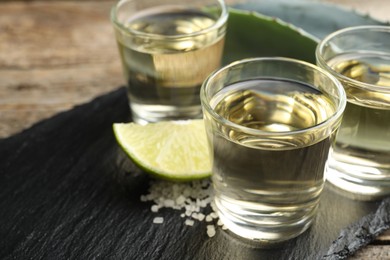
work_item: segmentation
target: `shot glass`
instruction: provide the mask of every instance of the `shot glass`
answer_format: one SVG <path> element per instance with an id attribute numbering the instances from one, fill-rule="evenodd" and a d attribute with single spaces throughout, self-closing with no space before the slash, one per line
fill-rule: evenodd
<path id="1" fill-rule="evenodd" d="M 242 237 L 263 242 L 280 242 L 297 236 L 305 231 L 311 224 L 317 209 L 321 192 L 324 185 L 324 174 L 330 146 L 341 121 L 342 114 L 346 103 L 345 93 L 341 84 L 327 72 L 311 64 L 293 59 L 277 58 L 255 58 L 238 61 L 218 70 L 206 79 L 201 90 L 201 100 L 212 160 L 212 179 L 215 191 L 215 202 L 219 216 L 224 225 L 234 233 Z"/>
<path id="2" fill-rule="evenodd" d="M 329 170 L 327 174 L 327 179 L 336 190 L 354 199 L 365 200 L 374 200 L 390 194 L 390 26 L 359 26 L 344 29 L 331 34 L 321 41 L 316 50 L 317 64 L 337 78 L 344 86 L 347 96 L 347 104 L 340 129 L 336 138 L 336 144 L 332 149 L 329 161 Z"/>
<path id="3" fill-rule="evenodd" d="M 221 0 L 179 1 L 175 0 L 121 0 L 112 8 L 111 19 L 114 26 L 125 79 L 127 81 L 129 102 L 134 121 L 141 124 L 166 120 L 196 118 L 200 118 L 202 114 L 199 95 L 201 84 L 210 73 L 220 67 L 228 15 L 225 3 Z"/>

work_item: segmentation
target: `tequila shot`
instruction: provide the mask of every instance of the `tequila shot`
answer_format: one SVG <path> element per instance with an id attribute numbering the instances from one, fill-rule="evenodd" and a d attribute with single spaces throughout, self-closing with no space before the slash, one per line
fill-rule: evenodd
<path id="1" fill-rule="evenodd" d="M 242 237 L 263 242 L 280 242 L 297 236 L 305 231 L 312 222 L 318 206 L 320 195 L 324 185 L 324 173 L 330 148 L 340 123 L 346 100 L 345 93 L 341 84 L 327 72 L 309 63 L 287 58 L 255 58 L 235 62 L 215 72 L 206 79 L 201 90 L 201 99 L 213 166 L 212 179 L 215 191 L 215 203 L 221 220 L 228 229 Z"/>
<path id="2" fill-rule="evenodd" d="M 336 145 L 332 148 L 327 179 L 336 190 L 354 199 L 369 200 L 377 199 L 390 194 L 390 26 L 359 26 L 344 29 L 327 36 L 318 46 L 316 52 L 317 64 L 335 76 L 344 86 L 347 97 L 347 104 L 340 129 L 336 138 Z"/>
<path id="3" fill-rule="evenodd" d="M 134 121 L 141 124 L 166 120 L 197 118 L 202 116 L 199 94 L 201 84 L 210 73 L 220 67 L 224 43 L 224 39 L 228 14 L 225 3 L 221 0 L 179 1 L 175 0 L 121 0 L 112 8 L 111 19 L 114 27 L 125 78 L 127 82 L 129 102 Z"/>

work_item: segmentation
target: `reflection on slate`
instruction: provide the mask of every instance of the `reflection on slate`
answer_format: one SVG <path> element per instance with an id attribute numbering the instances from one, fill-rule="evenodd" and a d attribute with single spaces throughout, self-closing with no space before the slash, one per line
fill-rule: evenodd
<path id="1" fill-rule="evenodd" d="M 206 233 L 206 222 L 198 222 L 192 227 L 186 226 L 177 211 L 166 209 L 158 213 L 166 220 L 160 225 L 151 224 L 156 215 L 150 211 L 151 203 L 140 203 L 140 195 L 147 193 L 149 177 L 136 168 L 125 156 L 116 143 L 111 128 L 113 122 L 128 122 L 128 106 L 124 87 L 86 104 L 48 119 L 19 134 L 0 141 L 0 253 L 0 259 L 108 259 L 297 259 L 321 259 L 325 255 L 332 260 L 337 255 L 349 254 L 370 240 L 389 225 L 389 200 L 384 200 L 382 205 L 378 202 L 361 202 L 349 200 L 326 189 L 322 197 L 317 217 L 312 227 L 301 236 L 277 247 L 265 249 L 236 237 L 229 232 L 218 229 L 215 237 L 209 238 Z"/>

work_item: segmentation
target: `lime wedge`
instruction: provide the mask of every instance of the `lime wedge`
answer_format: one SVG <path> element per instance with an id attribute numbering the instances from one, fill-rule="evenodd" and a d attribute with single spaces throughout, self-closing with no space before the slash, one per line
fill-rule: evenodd
<path id="1" fill-rule="evenodd" d="M 129 157 L 143 170 L 156 176 L 164 179 L 180 181 L 186 181 L 205 178 L 211 175 L 211 163 L 209 154 L 206 134 L 203 120 L 170 121 L 166 121 L 141 125 L 133 123 L 117 123 L 113 124 L 113 128 L 116 139 L 119 144 Z"/>

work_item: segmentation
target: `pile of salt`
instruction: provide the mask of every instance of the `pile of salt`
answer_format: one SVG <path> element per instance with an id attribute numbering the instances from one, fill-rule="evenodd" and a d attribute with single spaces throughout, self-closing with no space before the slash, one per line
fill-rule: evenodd
<path id="1" fill-rule="evenodd" d="M 195 220 L 202 222 L 204 220 L 209 223 L 207 226 L 207 235 L 212 238 L 216 233 L 215 226 L 212 224 L 214 220 L 218 220 L 218 225 L 221 226 L 215 207 L 213 200 L 213 191 L 212 186 L 209 180 L 194 181 L 189 183 L 174 183 L 166 181 L 157 180 L 151 182 L 147 195 L 142 195 L 140 199 L 144 202 L 152 201 L 156 204 L 151 205 L 151 211 L 154 213 L 158 213 L 160 208 L 169 208 L 181 211 L 180 217 L 185 218 L 184 224 L 188 226 L 192 226 L 195 224 Z M 163 223 L 163 217 L 156 217 L 152 223 L 159 224 Z M 204 213 L 209 210 L 208 214 Z"/>

